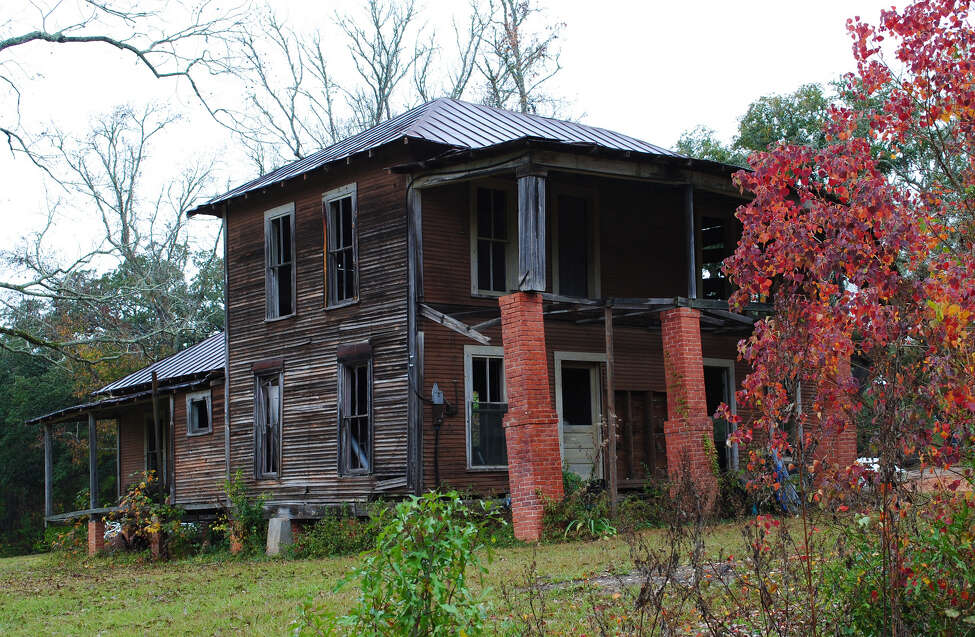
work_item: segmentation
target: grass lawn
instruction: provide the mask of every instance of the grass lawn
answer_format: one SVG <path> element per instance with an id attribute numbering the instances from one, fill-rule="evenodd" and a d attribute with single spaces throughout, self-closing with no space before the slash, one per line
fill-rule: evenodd
<path id="1" fill-rule="evenodd" d="M 164 631 L 168 634 L 286 634 L 299 602 L 310 594 L 316 594 L 323 606 L 340 613 L 354 601 L 355 591 L 351 586 L 335 595 L 330 590 L 355 561 L 354 557 L 314 560 L 237 560 L 221 554 L 158 564 L 125 563 L 111 558 L 71 559 L 55 554 L 0 559 L 0 635 L 73 634 L 141 634 Z M 515 587 L 524 586 L 526 568 L 535 560 L 539 577 L 555 582 L 572 581 L 609 570 L 617 572 L 632 569 L 628 546 L 621 537 L 593 542 L 506 547 L 497 551 L 486 581 L 499 608 L 505 607 L 498 590 L 502 582 Z M 585 633 L 583 595 L 570 587 L 549 592 L 554 633 L 577 634 Z M 731 524 L 716 527 L 709 537 L 709 552 L 738 550 L 741 540 L 737 528 Z M 663 531 L 647 531 L 648 541 L 663 542 Z"/>

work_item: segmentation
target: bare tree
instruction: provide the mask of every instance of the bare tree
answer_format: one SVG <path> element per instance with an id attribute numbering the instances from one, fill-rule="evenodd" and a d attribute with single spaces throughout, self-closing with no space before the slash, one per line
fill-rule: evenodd
<path id="1" fill-rule="evenodd" d="M 415 49 L 414 76 L 414 84 L 418 98 L 422 103 L 441 96 L 456 99 L 464 97 L 484 47 L 485 36 L 494 12 L 493 0 L 470 0 L 469 15 L 463 17 L 453 16 L 451 22 L 453 37 L 453 52 L 445 54 L 444 49 L 432 36 L 426 46 Z M 441 63 L 438 67 L 435 63 L 435 59 Z M 432 74 L 440 77 L 431 78 Z"/>
<path id="2" fill-rule="evenodd" d="M 541 88 L 561 70 L 557 41 L 564 24 L 556 23 L 540 31 L 531 31 L 528 23 L 532 16 L 541 15 L 541 11 L 533 0 L 499 0 L 500 11 L 492 11 L 493 17 L 487 38 L 487 50 L 476 65 L 484 80 L 484 103 L 495 107 L 514 109 L 526 113 L 535 113 L 544 105 L 551 107 L 557 105 L 557 101 L 544 93 Z"/>
<path id="3" fill-rule="evenodd" d="M 347 37 L 353 62 L 360 81 L 354 88 L 346 90 L 352 110 L 353 121 L 361 129 L 369 128 L 393 116 L 393 93 L 417 60 L 427 56 L 427 47 L 418 36 L 411 56 L 406 51 L 406 36 L 414 28 L 418 13 L 414 0 L 369 0 L 366 19 L 351 15 L 336 15 L 337 23 Z"/>
<path id="4" fill-rule="evenodd" d="M 139 361 L 157 358 L 207 335 L 222 322 L 217 242 L 198 248 L 188 238 L 186 212 L 210 185 L 210 161 L 188 167 L 154 194 L 142 184 L 150 143 L 173 122 L 173 117 L 154 107 L 138 111 L 123 107 L 98 121 L 88 137 L 78 142 L 56 134 L 51 155 L 45 158 L 63 176 L 60 183 L 87 209 L 91 209 L 99 223 L 101 240 L 79 257 L 65 262 L 49 242 L 58 208 L 53 205 L 45 227 L 15 250 L 0 252 L 0 260 L 7 266 L 4 280 L 0 280 L 0 336 L 0 347 L 43 357 L 60 364 L 103 362 L 127 358 Z"/>
<path id="5" fill-rule="evenodd" d="M 210 0 L 191 5 L 181 0 L 27 0 L 18 8 L 4 7 L 19 18 L 0 23 L 0 85 L 7 91 L 12 110 L 0 116 L 0 135 L 4 136 L 11 152 L 22 152 L 40 166 L 40 157 L 32 151 L 30 137 L 21 127 L 22 87 L 31 73 L 14 53 L 30 43 L 42 43 L 50 46 L 83 45 L 113 48 L 134 60 L 158 78 L 183 78 L 213 117 L 220 117 L 219 109 L 210 108 L 198 83 L 197 76 L 225 65 L 231 35 L 239 29 L 243 10 L 218 6 Z"/>

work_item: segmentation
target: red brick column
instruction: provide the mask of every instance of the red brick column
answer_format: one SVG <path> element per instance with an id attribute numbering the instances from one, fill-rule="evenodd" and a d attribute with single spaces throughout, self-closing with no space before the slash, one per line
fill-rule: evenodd
<path id="1" fill-rule="evenodd" d="M 88 554 L 92 556 L 103 551 L 105 547 L 104 541 L 105 526 L 104 521 L 100 518 L 91 518 L 88 523 Z"/>
<path id="2" fill-rule="evenodd" d="M 846 413 L 841 405 L 834 403 L 825 405 L 824 423 L 816 423 L 813 434 L 818 443 L 813 454 L 814 458 L 823 461 L 833 469 L 842 470 L 855 462 L 857 455 L 857 436 L 855 423 L 849 421 Z M 847 383 L 852 375 L 850 363 L 847 359 L 839 365 L 835 378 L 836 384 L 841 385 Z M 830 417 L 836 418 L 837 423 L 829 424 Z"/>
<path id="3" fill-rule="evenodd" d="M 517 539 L 524 541 L 537 541 L 541 538 L 543 506 L 545 499 L 562 499 L 563 491 L 557 415 L 552 404 L 548 373 L 541 296 L 535 293 L 518 292 L 500 298 L 508 411 L 504 421 L 514 534 Z"/>
<path id="4" fill-rule="evenodd" d="M 711 511 L 717 492 L 717 482 L 712 470 L 712 460 L 705 445 L 705 439 L 713 441 L 713 426 L 707 410 L 700 329 L 700 312 L 690 308 L 677 308 L 661 313 L 663 347 L 666 379 L 668 418 L 664 425 L 668 475 L 673 483 L 682 482 L 686 472 L 695 485 L 698 497 L 703 497 L 706 511 Z"/>

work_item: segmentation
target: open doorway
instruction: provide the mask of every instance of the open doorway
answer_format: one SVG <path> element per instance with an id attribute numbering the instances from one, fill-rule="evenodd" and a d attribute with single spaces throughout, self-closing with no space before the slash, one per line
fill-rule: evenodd
<path id="1" fill-rule="evenodd" d="M 556 407 L 559 419 L 560 443 L 564 467 L 585 479 L 601 478 L 603 474 L 602 467 L 603 463 L 599 453 L 601 442 L 601 371 L 600 364 L 605 355 L 563 353 L 556 352 Z"/>
<path id="2" fill-rule="evenodd" d="M 704 359 L 704 376 L 708 417 L 712 417 L 720 404 L 724 402 L 728 404 L 732 413 L 735 413 L 735 394 L 734 362 L 730 360 L 718 359 Z M 733 424 L 724 419 L 713 418 L 714 443 L 718 458 L 719 469 L 723 472 L 738 469 L 737 445 L 728 446 L 728 439 L 733 430 Z"/>

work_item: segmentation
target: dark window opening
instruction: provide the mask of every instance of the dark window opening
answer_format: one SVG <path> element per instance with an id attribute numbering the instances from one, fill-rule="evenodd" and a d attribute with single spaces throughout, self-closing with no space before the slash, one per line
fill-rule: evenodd
<path id="1" fill-rule="evenodd" d="M 267 278 L 267 318 L 277 318 L 294 314 L 294 264 L 293 251 L 294 245 L 293 222 L 293 214 L 289 213 L 271 218 L 267 221 L 266 228 Z"/>
<path id="2" fill-rule="evenodd" d="M 188 433 L 191 435 L 196 434 L 209 433 L 211 430 L 211 413 L 210 396 L 208 392 L 203 394 L 191 395 L 187 397 L 187 417 Z"/>
<path id="3" fill-rule="evenodd" d="M 590 259 L 589 251 L 590 235 L 590 221 L 587 200 L 580 197 L 563 195 L 558 198 L 558 251 L 559 294 L 568 296 L 589 297 L 589 281 Z"/>
<path id="4" fill-rule="evenodd" d="M 332 305 L 356 299 L 357 293 L 357 270 L 355 240 L 355 212 L 353 195 L 328 201 L 326 208 L 327 261 L 326 266 L 327 272 L 328 304 Z"/>
<path id="5" fill-rule="evenodd" d="M 279 474 L 280 466 L 282 402 L 281 391 L 281 378 L 279 373 L 257 376 L 257 390 L 255 410 L 255 447 L 256 475 L 258 479 L 275 477 Z"/>
<path id="6" fill-rule="evenodd" d="M 477 276 L 477 288 L 483 291 L 506 292 L 508 288 L 506 277 L 507 267 L 508 227 L 506 193 L 502 190 L 483 188 L 478 188 L 476 200 Z"/>
<path id="7" fill-rule="evenodd" d="M 371 372 L 369 360 L 341 363 L 341 376 L 339 412 L 340 432 L 340 472 L 345 473 L 369 473 L 372 468 L 372 421 L 371 398 Z"/>
<path id="8" fill-rule="evenodd" d="M 722 262 L 731 255 L 734 248 L 734 242 L 729 237 L 731 230 L 731 220 L 717 217 L 701 217 L 701 266 L 700 270 L 701 282 L 701 297 L 709 299 L 727 299 L 731 293 L 731 287 L 726 275 L 721 271 Z"/>
<path id="9" fill-rule="evenodd" d="M 562 397 L 563 421 L 566 425 L 591 427 L 593 423 L 592 406 L 591 374 L 590 368 L 570 367 L 562 367 Z"/>
<path id="10" fill-rule="evenodd" d="M 504 394 L 504 381 L 503 358 L 497 357 L 471 357 L 471 398 L 469 406 L 470 438 L 470 462 L 473 467 L 507 466 L 506 444 L 503 426 L 503 417 L 507 410 Z"/>

